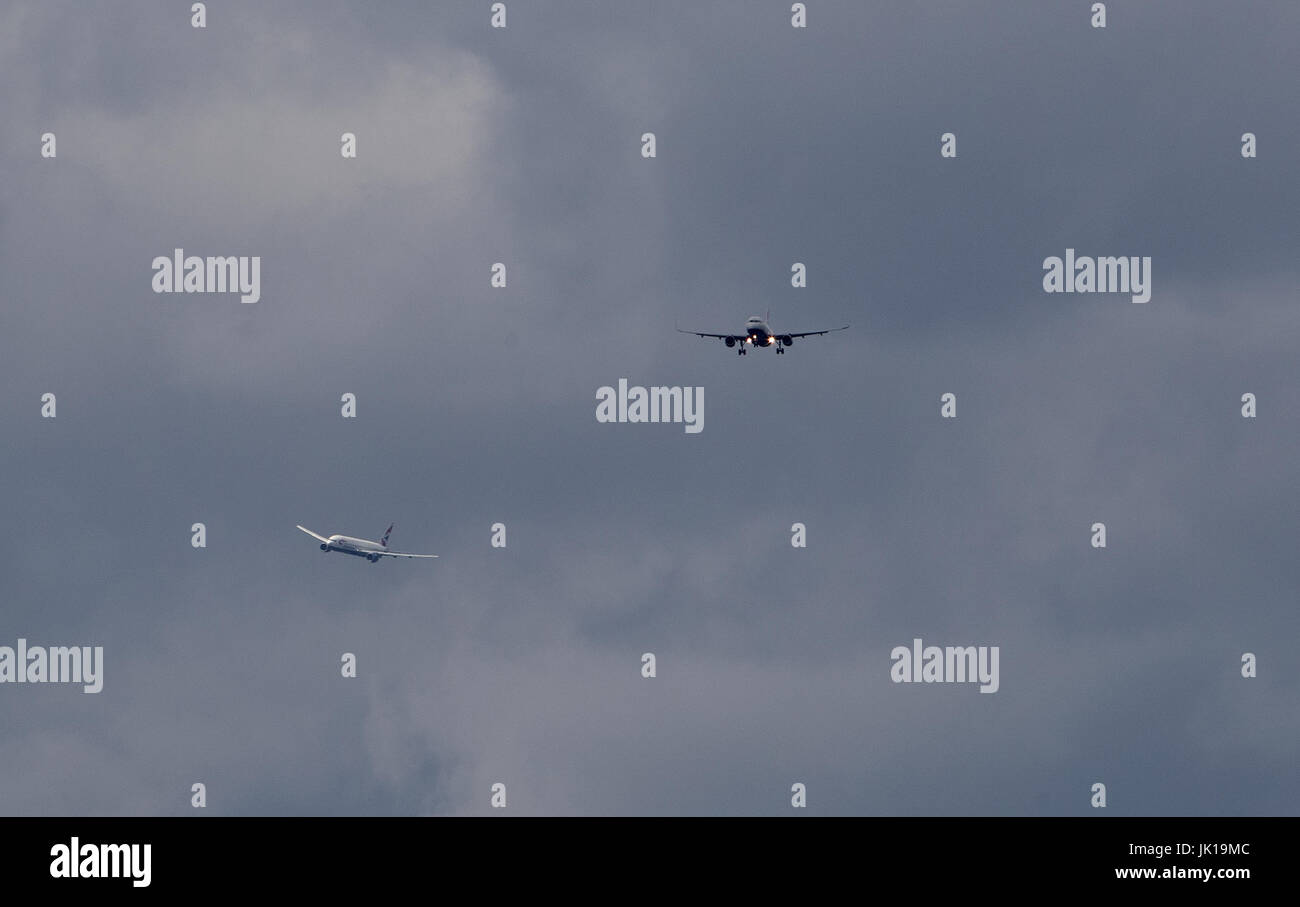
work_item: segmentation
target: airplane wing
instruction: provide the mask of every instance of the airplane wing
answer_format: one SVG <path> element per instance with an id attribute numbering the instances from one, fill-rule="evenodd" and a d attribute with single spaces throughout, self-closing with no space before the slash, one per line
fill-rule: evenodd
<path id="1" fill-rule="evenodd" d="M 329 539 L 318 534 L 308 529 L 301 525 L 297 525 L 297 528 L 324 543 L 328 543 Z"/>
<path id="2" fill-rule="evenodd" d="M 792 338 L 800 338 L 810 336 L 822 335 L 847 329 L 851 326 L 846 324 L 845 326 L 837 328 L 817 331 L 787 334 Z M 781 332 L 777 331 L 775 336 L 784 336 Z"/>
<path id="3" fill-rule="evenodd" d="M 413 554 L 387 551 L 381 552 L 373 552 L 381 557 L 419 558 L 437 558 L 438 555 Z"/>
<path id="4" fill-rule="evenodd" d="M 692 334 L 702 338 L 707 338 L 726 339 L 731 338 L 741 342 L 745 339 L 745 335 L 709 333 L 685 330 L 677 328 L 678 332 Z"/>

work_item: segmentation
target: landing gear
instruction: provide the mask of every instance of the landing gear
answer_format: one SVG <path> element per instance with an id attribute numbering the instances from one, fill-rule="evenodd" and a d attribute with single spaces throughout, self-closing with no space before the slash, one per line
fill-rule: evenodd
<path id="1" fill-rule="evenodd" d="M 781 355 L 785 354 L 785 350 L 783 346 L 778 345 L 776 348 L 776 354 Z"/>
<path id="2" fill-rule="evenodd" d="M 747 350 L 744 346 L 740 346 L 740 347 L 737 351 L 738 355 L 743 356 L 747 354 Z"/>

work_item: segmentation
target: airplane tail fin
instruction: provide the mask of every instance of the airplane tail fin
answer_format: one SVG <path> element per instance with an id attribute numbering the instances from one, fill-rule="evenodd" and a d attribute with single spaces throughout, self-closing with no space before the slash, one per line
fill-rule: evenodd
<path id="1" fill-rule="evenodd" d="M 380 543 L 383 547 L 387 547 L 388 540 L 390 535 L 393 528 L 393 524 L 390 525 L 381 539 Z"/>

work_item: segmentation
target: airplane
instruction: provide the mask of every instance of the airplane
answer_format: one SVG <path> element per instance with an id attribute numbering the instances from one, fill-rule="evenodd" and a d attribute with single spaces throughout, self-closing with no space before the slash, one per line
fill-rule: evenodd
<path id="1" fill-rule="evenodd" d="M 850 325 L 837 328 L 818 331 L 778 334 L 772 332 L 767 321 L 757 315 L 748 317 L 744 334 L 718 334 L 684 330 L 677 328 L 679 332 L 693 334 L 703 338 L 713 338 L 722 339 L 728 348 L 739 347 L 737 351 L 739 355 L 747 355 L 747 346 L 766 347 L 776 345 L 776 354 L 785 354 L 785 348 L 792 345 L 795 338 L 826 334 L 847 329 Z"/>
<path id="2" fill-rule="evenodd" d="M 321 542 L 320 549 L 325 552 L 337 551 L 351 555 L 365 557 L 372 563 L 377 563 L 382 557 L 407 558 L 436 558 L 438 555 L 413 554 L 390 551 L 387 547 L 388 538 L 393 528 L 392 524 L 379 542 L 345 536 L 336 534 L 326 538 L 298 524 L 297 528 Z"/>

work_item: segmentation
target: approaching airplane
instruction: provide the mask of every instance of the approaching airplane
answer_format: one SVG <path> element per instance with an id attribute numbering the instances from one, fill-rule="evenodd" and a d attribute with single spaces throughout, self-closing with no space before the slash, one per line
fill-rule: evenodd
<path id="1" fill-rule="evenodd" d="M 329 537 L 322 536 L 298 524 L 298 529 L 321 541 L 320 549 L 325 552 L 336 551 L 348 554 L 365 557 L 372 563 L 377 563 L 382 557 L 409 558 L 437 558 L 437 555 L 412 554 L 390 551 L 387 547 L 387 542 L 393 526 L 389 527 L 382 539 L 378 542 L 335 534 Z"/>
<path id="2" fill-rule="evenodd" d="M 722 339 L 728 348 L 739 346 L 738 355 L 747 354 L 747 346 L 766 347 L 776 345 L 776 354 L 785 354 L 785 347 L 791 346 L 795 338 L 827 334 L 831 332 L 847 329 L 849 325 L 838 328 L 817 331 L 777 334 L 772 332 L 766 320 L 754 314 L 746 321 L 745 334 L 721 334 L 687 331 L 677 328 L 679 332 L 693 334 L 703 338 L 715 338 Z"/>

